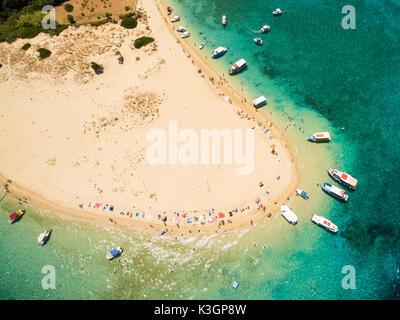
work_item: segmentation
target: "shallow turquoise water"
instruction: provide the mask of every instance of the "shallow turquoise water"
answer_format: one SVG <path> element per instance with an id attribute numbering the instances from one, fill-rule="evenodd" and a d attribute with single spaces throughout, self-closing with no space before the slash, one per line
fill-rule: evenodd
<path id="1" fill-rule="evenodd" d="M 248 62 L 248 70 L 229 80 L 250 99 L 260 94 L 266 95 L 269 103 L 264 109 L 283 129 L 290 124 L 286 131 L 299 162 L 301 186 L 312 195 L 308 202 L 296 198 L 292 204 L 301 221 L 296 227 L 289 225 L 278 216 L 252 229 L 223 235 L 181 241 L 127 231 L 123 232 L 60 218 L 53 214 L 30 209 L 21 222 L 11 226 L 6 222 L 8 213 L 18 207 L 17 203 L 1 201 L 0 207 L 0 299 L 32 298 L 41 299 L 95 299 L 200 298 L 219 299 L 371 299 L 394 298 L 392 287 L 400 255 L 399 182 L 400 143 L 398 130 L 400 122 L 400 95 L 397 90 L 400 77 L 399 51 L 400 7 L 398 1 L 353 1 L 357 16 L 357 30 L 344 30 L 341 26 L 341 4 L 336 1 L 274 1 L 176 0 L 169 2 L 180 14 L 193 36 L 189 41 L 207 44 L 202 53 L 209 57 L 212 49 L 220 45 L 226 46 L 230 51 L 222 58 L 211 63 L 224 74 L 230 65 L 243 56 Z M 359 180 L 359 188 L 350 194 L 349 203 L 339 203 L 323 194 L 316 183 L 330 180 L 325 170 L 332 166 L 345 169 Z M 315 212 L 328 217 L 339 226 L 340 232 L 335 237 L 309 223 L 309 215 Z M 57 273 L 57 287 L 54 291 L 41 289 L 42 269 L 43 265 L 54 265 Z M 305 143 L 304 138 L 308 133 L 326 129 L 332 133 L 333 140 L 331 144 L 319 145 Z M 344 265 L 353 265 L 356 270 L 356 290 L 346 290 L 341 287 Z M 53 239 L 43 248 L 38 248 L 35 240 L 38 234 L 48 227 L 55 229 Z M 114 245 L 120 245 L 127 249 L 121 259 L 108 263 L 104 254 Z M 265 45 L 258 47 L 252 41 L 263 24 L 271 24 L 271 32 L 262 36 Z M 279 5 L 285 12 L 280 18 L 273 18 L 270 12 Z M 228 16 L 228 26 L 224 29 L 219 22 L 223 13 Z M 236 279 L 240 284 L 236 291 L 230 284 Z"/>

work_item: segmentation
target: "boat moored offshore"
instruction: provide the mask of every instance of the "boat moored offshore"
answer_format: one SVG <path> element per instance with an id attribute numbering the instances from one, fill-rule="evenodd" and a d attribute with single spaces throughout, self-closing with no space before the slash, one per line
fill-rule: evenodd
<path id="1" fill-rule="evenodd" d="M 224 14 L 221 19 L 222 25 L 225 26 L 226 26 L 227 22 L 226 16 Z"/>
<path id="2" fill-rule="evenodd" d="M 322 189 L 327 193 L 335 198 L 343 201 L 347 201 L 348 199 L 348 194 L 342 189 L 328 183 L 323 183 L 321 186 Z"/>
<path id="3" fill-rule="evenodd" d="M 180 17 L 177 15 L 176 15 L 169 21 L 173 22 L 177 22 L 180 21 Z"/>
<path id="4" fill-rule="evenodd" d="M 336 169 L 330 168 L 328 171 L 329 175 L 336 181 L 344 185 L 349 188 L 354 190 L 356 187 L 358 182 L 359 181 L 350 175 L 344 172 L 340 171 Z"/>
<path id="5" fill-rule="evenodd" d="M 256 44 L 260 46 L 263 44 L 263 40 L 259 37 L 253 39 Z"/>
<path id="6" fill-rule="evenodd" d="M 307 193 L 303 190 L 299 189 L 296 189 L 296 195 L 298 195 L 307 200 L 308 198 L 309 200 L 309 197 Z"/>
<path id="7" fill-rule="evenodd" d="M 183 32 L 183 34 L 181 36 L 181 38 L 186 38 L 190 37 L 190 33 L 187 31 Z"/>
<path id="8" fill-rule="evenodd" d="M 48 229 L 46 230 L 38 236 L 37 240 L 38 242 L 38 244 L 43 245 L 47 242 L 49 238 L 52 231 L 52 229 Z"/>
<path id="9" fill-rule="evenodd" d="M 316 132 L 318 133 L 314 133 L 310 135 L 309 135 L 307 139 L 310 141 L 317 142 L 329 142 L 331 139 L 329 132 Z"/>
<path id="10" fill-rule="evenodd" d="M 279 8 L 277 8 L 272 12 L 274 16 L 278 16 L 282 14 L 282 10 Z"/>
<path id="11" fill-rule="evenodd" d="M 270 31 L 270 26 L 269 25 L 265 25 L 259 30 L 263 33 L 265 33 Z"/>
<path id="12" fill-rule="evenodd" d="M 12 213 L 9 217 L 9 218 L 8 222 L 12 224 L 13 223 L 17 221 L 24 215 L 25 211 L 24 209 L 21 209 L 17 211 Z"/>
<path id="13" fill-rule="evenodd" d="M 176 28 L 176 31 L 179 32 L 184 32 L 187 30 L 182 26 L 180 26 Z"/>
<path id="14" fill-rule="evenodd" d="M 247 65 L 247 64 L 246 60 L 242 58 L 232 65 L 229 70 L 229 74 L 235 74 L 243 70 Z"/>
<path id="15" fill-rule="evenodd" d="M 281 213 L 284 218 L 290 223 L 293 224 L 297 224 L 298 220 L 298 219 L 295 213 L 286 205 L 281 205 Z"/>
<path id="16" fill-rule="evenodd" d="M 123 251 L 121 247 L 116 247 L 118 248 L 115 248 L 108 253 L 106 257 L 109 260 L 111 260 L 120 255 L 122 252 Z"/>
<path id="17" fill-rule="evenodd" d="M 322 227 L 331 232 L 336 233 L 339 231 L 338 227 L 329 220 L 321 216 L 314 214 L 313 214 L 311 218 L 312 221 L 318 225 Z"/>
<path id="18" fill-rule="evenodd" d="M 217 58 L 223 55 L 227 52 L 227 48 L 221 46 L 217 48 L 212 52 L 212 57 L 215 58 Z"/>

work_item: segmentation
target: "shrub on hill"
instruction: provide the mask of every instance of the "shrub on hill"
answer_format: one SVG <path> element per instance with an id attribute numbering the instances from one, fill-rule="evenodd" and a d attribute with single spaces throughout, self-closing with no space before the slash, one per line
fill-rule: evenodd
<path id="1" fill-rule="evenodd" d="M 74 7 L 72 7 L 74 6 L 70 4 L 66 4 L 65 3 L 64 8 L 67 12 L 72 12 Z"/>
<path id="2" fill-rule="evenodd" d="M 137 25 L 137 19 L 133 17 L 125 17 L 121 22 L 121 26 L 125 28 L 130 29 L 135 28 Z"/>
<path id="3" fill-rule="evenodd" d="M 153 42 L 155 38 L 143 36 L 135 40 L 134 44 L 135 48 L 139 49 L 140 48 L 148 44 Z"/>
<path id="4" fill-rule="evenodd" d="M 47 49 L 43 48 L 39 48 L 37 51 L 39 52 L 39 57 L 41 60 L 46 58 L 50 56 L 51 55 L 51 51 Z"/>
<path id="5" fill-rule="evenodd" d="M 30 43 L 26 43 L 20 48 L 25 51 L 29 49 L 31 46 L 31 44 Z"/>

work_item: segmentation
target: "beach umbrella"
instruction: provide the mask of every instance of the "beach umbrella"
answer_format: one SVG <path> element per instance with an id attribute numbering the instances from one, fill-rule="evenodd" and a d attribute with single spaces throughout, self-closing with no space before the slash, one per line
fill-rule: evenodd
<path id="1" fill-rule="evenodd" d="M 219 218 L 223 218 L 226 216 L 221 212 L 219 212 Z"/>

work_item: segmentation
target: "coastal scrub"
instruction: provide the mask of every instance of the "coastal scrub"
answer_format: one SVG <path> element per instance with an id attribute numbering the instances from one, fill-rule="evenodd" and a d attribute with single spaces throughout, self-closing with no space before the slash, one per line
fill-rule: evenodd
<path id="1" fill-rule="evenodd" d="M 121 26 L 128 29 L 132 29 L 136 27 L 137 25 L 137 19 L 133 17 L 125 17 L 121 22 Z"/>
<path id="2" fill-rule="evenodd" d="M 20 48 L 25 51 L 29 49 L 31 46 L 31 44 L 30 43 L 26 43 Z"/>
<path id="3" fill-rule="evenodd" d="M 72 12 L 74 7 L 72 7 L 74 6 L 70 4 L 66 4 L 65 3 L 64 8 L 67 12 Z"/>
<path id="4" fill-rule="evenodd" d="M 47 49 L 43 48 L 39 48 L 37 51 L 39 52 L 39 58 L 42 60 L 50 56 L 51 55 L 51 51 Z"/>
<path id="5" fill-rule="evenodd" d="M 91 62 L 91 66 L 93 70 L 94 70 L 96 74 L 100 74 L 103 73 L 104 68 L 102 68 L 104 67 L 94 62 Z"/>
<path id="6" fill-rule="evenodd" d="M 134 44 L 135 48 L 139 49 L 140 48 L 148 44 L 153 42 L 155 38 L 143 36 L 135 40 Z"/>

